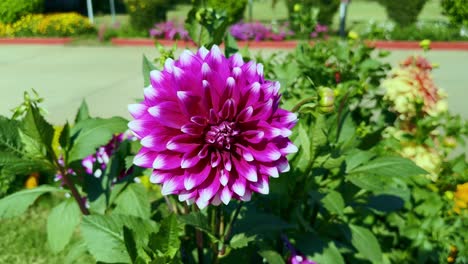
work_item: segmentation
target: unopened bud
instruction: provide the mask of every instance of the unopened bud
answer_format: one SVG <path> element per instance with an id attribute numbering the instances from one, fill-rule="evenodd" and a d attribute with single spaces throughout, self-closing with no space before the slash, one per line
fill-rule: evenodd
<path id="1" fill-rule="evenodd" d="M 334 109 L 334 105 L 335 95 L 333 90 L 327 87 L 320 87 L 318 90 L 318 104 L 319 110 L 323 113 L 329 113 L 333 111 Z"/>

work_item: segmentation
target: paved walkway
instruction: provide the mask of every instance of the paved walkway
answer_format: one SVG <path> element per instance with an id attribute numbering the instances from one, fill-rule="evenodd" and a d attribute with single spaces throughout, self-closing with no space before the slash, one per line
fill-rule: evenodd
<path id="1" fill-rule="evenodd" d="M 115 115 L 129 117 L 126 106 L 142 96 L 141 58 L 144 53 L 150 58 L 154 58 L 157 54 L 156 49 L 149 47 L 98 47 L 64 46 L 0 46 L 0 115 L 11 115 L 9 110 L 21 102 L 23 92 L 31 88 L 36 89 L 45 99 L 44 106 L 49 112 L 47 117 L 51 122 L 59 124 L 72 119 L 82 99 L 86 99 L 90 107 L 90 111 L 96 116 L 109 117 Z M 463 114 L 468 119 L 468 52 L 453 51 L 449 52 L 434 51 L 429 54 L 431 61 L 441 64 L 441 69 L 436 70 L 434 74 L 437 84 L 449 92 L 450 110 Z M 397 51 L 392 54 L 388 61 L 394 63 L 413 53 L 409 51 Z"/>

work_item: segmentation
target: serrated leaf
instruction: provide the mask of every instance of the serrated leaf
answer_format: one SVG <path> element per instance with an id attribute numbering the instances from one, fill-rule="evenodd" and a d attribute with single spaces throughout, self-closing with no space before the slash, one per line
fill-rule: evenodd
<path id="1" fill-rule="evenodd" d="M 239 234 L 237 234 L 232 237 L 230 241 L 230 247 L 234 249 L 238 249 L 240 248 L 247 247 L 250 242 L 255 241 L 256 236 L 255 235 L 251 236 L 247 236 L 243 233 Z"/>
<path id="2" fill-rule="evenodd" d="M 181 222 L 186 224 L 197 228 L 207 233 L 211 233 L 211 228 L 208 221 L 207 217 L 200 212 L 193 212 L 185 215 L 181 215 L 180 214 L 179 219 Z"/>
<path id="3" fill-rule="evenodd" d="M 285 264 L 285 263 L 281 255 L 275 251 L 271 250 L 263 250 L 258 252 L 260 256 L 264 258 L 265 259 L 267 263 L 272 264 Z"/>
<path id="4" fill-rule="evenodd" d="M 77 113 L 74 120 L 75 124 L 79 124 L 78 123 L 90 118 L 90 116 L 88 106 L 85 100 L 83 100 Z"/>
<path id="5" fill-rule="evenodd" d="M 38 108 L 34 106 L 30 106 L 26 114 L 26 115 L 22 121 L 22 132 L 45 147 L 49 151 L 51 148 L 52 141 L 54 133 L 54 129 L 52 125 L 48 123 L 40 113 Z"/>
<path id="6" fill-rule="evenodd" d="M 8 119 L 0 115 L 0 150 L 4 150 L 8 152 L 14 153 L 17 155 L 21 155 L 22 151 L 21 142 L 19 136 L 19 131 L 18 129 L 21 124 L 17 121 Z"/>
<path id="7" fill-rule="evenodd" d="M 68 150 L 70 142 L 70 126 L 68 122 L 66 122 L 60 134 L 59 141 L 59 143 L 62 149 L 64 150 Z"/>
<path id="8" fill-rule="evenodd" d="M 373 263 L 382 263 L 383 255 L 379 244 L 377 238 L 373 235 L 371 231 L 366 228 L 350 224 L 349 227 L 351 231 L 351 243 L 358 251 L 362 256 L 369 260 Z"/>
<path id="9" fill-rule="evenodd" d="M 151 62 L 145 55 L 143 55 L 142 66 L 142 70 L 144 82 L 144 87 L 146 87 L 150 85 L 150 72 L 155 69 L 154 65 Z"/>
<path id="10" fill-rule="evenodd" d="M 177 216 L 175 214 L 171 214 L 170 216 L 165 218 L 162 222 L 158 233 L 152 234 L 150 239 L 149 246 L 152 250 L 161 254 L 170 258 L 170 259 L 174 258 L 180 247 L 180 241 L 179 237 L 180 227 L 177 220 Z"/>
<path id="11" fill-rule="evenodd" d="M 87 119 L 77 124 L 72 130 L 72 135 L 76 138 L 69 153 L 69 162 L 82 159 L 87 156 L 94 153 L 97 148 L 108 143 L 114 134 L 124 132 L 127 128 L 128 121 L 120 117 L 113 117 L 108 119 L 94 118 Z"/>
<path id="12" fill-rule="evenodd" d="M 343 215 L 343 212 L 345 207 L 345 203 L 343 198 L 341 194 L 333 190 L 332 190 L 328 192 L 328 193 L 321 201 L 324 207 L 331 213 L 339 215 Z"/>
<path id="13" fill-rule="evenodd" d="M 32 205 L 37 198 L 42 195 L 49 192 L 67 192 L 66 190 L 46 185 L 42 185 L 36 188 L 20 191 L 12 194 L 0 200 L 0 218 L 6 218 L 18 216 L 25 212 L 30 205 Z"/>
<path id="14" fill-rule="evenodd" d="M 138 246 L 147 245 L 149 233 L 157 231 L 157 225 L 153 221 L 132 216 L 114 214 L 116 215 L 92 215 L 84 217 L 81 226 L 81 232 L 86 243 L 89 251 L 95 258 L 97 261 L 115 263 L 128 263 L 131 261 L 126 249 L 123 234 L 123 227 L 124 225 L 128 227 L 134 232 L 135 240 Z"/>
<path id="15" fill-rule="evenodd" d="M 122 214 L 126 214 L 135 216 L 143 218 L 150 218 L 151 213 L 150 210 L 150 205 L 148 197 L 146 188 L 141 184 L 135 183 L 131 183 L 125 188 L 115 200 L 116 208 L 115 206 L 114 212 Z"/>
<path id="16" fill-rule="evenodd" d="M 363 165 L 348 171 L 348 173 L 366 173 L 390 177 L 407 177 L 427 174 L 427 172 L 419 167 L 413 162 L 411 160 L 400 157 L 380 157 L 373 160 Z"/>
<path id="17" fill-rule="evenodd" d="M 47 235 L 48 243 L 50 247 L 53 252 L 60 252 L 69 242 L 76 227 L 80 221 L 81 213 L 79 207 L 74 199 L 67 199 L 52 209 L 48 217 L 47 224 Z"/>

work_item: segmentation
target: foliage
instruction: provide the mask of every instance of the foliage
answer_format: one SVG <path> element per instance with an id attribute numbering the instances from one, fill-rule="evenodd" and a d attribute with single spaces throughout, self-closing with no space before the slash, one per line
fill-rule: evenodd
<path id="1" fill-rule="evenodd" d="M 130 19 L 130 23 L 133 28 L 138 31 L 146 31 L 150 29 L 155 23 L 162 22 L 166 20 L 167 12 L 172 9 L 173 9 L 177 1 L 165 0 L 124 0 Z"/>
<path id="2" fill-rule="evenodd" d="M 441 5 L 444 11 L 443 11 L 446 16 L 448 16 L 451 22 L 452 23 L 456 25 L 461 25 L 468 26 L 468 3 L 464 0 L 441 0 Z"/>
<path id="3" fill-rule="evenodd" d="M 411 1 L 399 0 L 376 0 L 385 7 L 388 17 L 395 22 L 400 26 L 407 26 L 412 24 L 416 22 L 419 15 L 427 1 L 428 0 L 415 0 Z"/>
<path id="4" fill-rule="evenodd" d="M 421 55 L 411 57 L 393 70 L 382 59 L 389 53 L 367 46 L 357 38 L 344 41 L 318 41 L 313 45 L 301 44 L 294 52 L 256 58 L 264 65 L 256 68 L 256 74 L 263 73 L 266 79 L 280 81 L 282 97 L 281 107 L 296 113 L 300 117 L 290 136 L 299 151 L 289 157 L 288 171 L 269 182 L 269 195 L 253 195 L 250 202 L 235 201 L 223 206 L 210 206 L 202 210 L 189 202 L 180 202 L 173 196 L 162 196 L 158 186 L 146 187 L 158 177 L 133 164 L 134 156 L 140 149 L 140 144 L 125 134 L 127 120 L 117 117 L 103 119 L 90 116 L 85 102 L 80 108 L 74 121 L 56 129 L 47 122 L 39 106 L 40 100 L 25 94 L 25 102 L 17 108 L 11 118 L 0 117 L 0 179 L 13 178 L 22 173 L 27 176 L 34 172 L 56 174 L 58 182 L 16 192 L 0 200 L 0 218 L 17 217 L 36 201 L 50 193 L 58 199 L 48 217 L 48 246 L 56 252 L 70 251 L 69 261 L 91 254 L 95 261 L 114 263 L 284 263 L 299 259 L 321 263 L 464 263 L 468 261 L 467 183 L 468 168 L 465 155 L 458 150 L 468 135 L 468 126 L 465 120 L 442 108 L 445 97 L 431 77 L 433 66 Z M 225 32 L 228 24 L 226 16 L 213 9 L 195 7 L 187 20 L 188 33 L 201 45 L 211 46 L 224 41 L 227 56 L 238 51 L 234 38 Z M 160 47 L 162 56 L 153 62 L 144 56 L 142 64 L 145 88 L 154 83 L 155 69 L 166 67 L 178 70 L 171 62 L 175 49 L 164 50 Z M 250 59 L 249 51 L 243 51 L 244 59 Z M 402 99 L 413 99 L 400 106 Z"/>
<path id="5" fill-rule="evenodd" d="M 40 14 L 34 15 L 27 15 L 22 17 L 17 21 L 11 24 L 0 24 L 0 36 L 15 37 L 40 36 L 53 36 L 62 37 L 82 35 L 95 32 L 94 28 L 87 18 L 75 13 L 64 13 L 60 14 L 56 14 L 44 15 Z"/>
<path id="6" fill-rule="evenodd" d="M 293 19 L 294 21 L 296 14 L 307 15 L 309 11 L 316 8 L 317 12 L 315 19 L 323 25 L 331 26 L 333 17 L 337 11 L 340 4 L 340 0 L 287 0 L 287 6 L 291 23 L 294 24 Z M 293 29 L 295 31 L 297 30 L 294 26 Z"/>
<path id="7" fill-rule="evenodd" d="M 44 0 L 2 0 L 0 3 L 0 23 L 10 24 L 15 22 L 24 16 L 30 14 L 35 13 L 39 13 L 42 11 L 44 4 Z"/>
<path id="8" fill-rule="evenodd" d="M 248 0 L 228 0 L 224 1 L 212 0 L 206 0 L 204 1 L 205 7 L 212 8 L 220 12 L 225 11 L 229 21 L 229 24 L 233 24 L 243 19 L 243 18 L 246 8 Z M 194 2 L 198 1 L 200 0 L 197 0 Z"/>

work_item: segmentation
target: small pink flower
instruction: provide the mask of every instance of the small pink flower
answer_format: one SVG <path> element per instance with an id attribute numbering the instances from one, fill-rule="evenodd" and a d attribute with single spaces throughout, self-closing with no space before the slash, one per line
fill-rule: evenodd
<path id="1" fill-rule="evenodd" d="M 141 141 L 142 147 L 133 162 L 140 167 L 153 168 L 151 182 L 162 184 L 162 195 L 177 194 L 180 201 L 195 202 L 201 209 L 209 204 L 218 205 L 222 202 L 228 204 L 231 199 L 249 200 L 253 192 L 265 194 L 269 192 L 269 177 L 278 177 L 280 173 L 290 169 L 285 155 L 298 151 L 288 138 L 297 119 L 296 115 L 279 107 L 280 97 L 279 91 L 280 83 L 263 79 L 263 65 L 250 61 L 245 63 L 239 53 L 227 59 L 216 45 L 209 51 L 203 47 L 195 54 L 187 50 L 183 52 L 178 60 L 167 59 L 163 71 L 154 71 L 150 73 L 151 85 L 144 90 L 144 99 L 141 103 L 130 105 L 128 109 L 135 119 L 129 123 L 129 127 Z"/>

